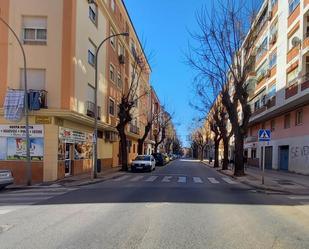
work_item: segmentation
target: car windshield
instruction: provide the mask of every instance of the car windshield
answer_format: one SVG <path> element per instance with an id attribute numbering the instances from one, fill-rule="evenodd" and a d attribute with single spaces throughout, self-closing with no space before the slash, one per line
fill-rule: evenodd
<path id="1" fill-rule="evenodd" d="M 151 157 L 149 156 L 138 156 L 134 159 L 136 160 L 143 161 L 150 161 Z"/>

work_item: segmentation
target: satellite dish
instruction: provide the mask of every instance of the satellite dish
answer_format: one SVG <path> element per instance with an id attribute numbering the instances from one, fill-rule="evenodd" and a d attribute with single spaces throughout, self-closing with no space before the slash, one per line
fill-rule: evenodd
<path id="1" fill-rule="evenodd" d="M 299 46 L 301 43 L 301 41 L 299 37 L 295 36 L 292 40 L 292 43 L 293 47 Z"/>

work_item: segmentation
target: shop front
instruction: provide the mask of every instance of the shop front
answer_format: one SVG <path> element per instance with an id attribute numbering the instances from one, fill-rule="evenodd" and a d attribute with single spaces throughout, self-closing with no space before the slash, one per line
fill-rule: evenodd
<path id="1" fill-rule="evenodd" d="M 8 169 L 12 171 L 16 184 L 24 184 L 26 180 L 26 131 L 24 125 L 15 125 L 5 124 L 0 126 L 0 169 Z M 30 152 L 32 168 L 32 180 L 34 183 L 43 181 L 43 171 L 44 149 L 44 125 L 29 125 L 30 143 Z"/>
<path id="2" fill-rule="evenodd" d="M 59 127 L 58 155 L 58 171 L 60 171 L 58 178 L 62 178 L 68 176 L 81 174 L 91 172 L 92 165 L 93 151 L 93 135 L 90 133 L 84 132 L 62 127 Z M 64 170 L 60 170 L 63 166 Z"/>

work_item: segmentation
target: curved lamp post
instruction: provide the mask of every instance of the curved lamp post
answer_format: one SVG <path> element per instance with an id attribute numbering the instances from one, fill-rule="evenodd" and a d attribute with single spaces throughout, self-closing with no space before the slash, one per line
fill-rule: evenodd
<path id="1" fill-rule="evenodd" d="M 12 33 L 16 39 L 21 49 L 23 57 L 24 65 L 24 88 L 25 108 L 25 120 L 26 140 L 26 154 L 27 162 L 26 160 L 27 174 L 27 185 L 30 186 L 32 182 L 32 173 L 31 164 L 30 145 L 29 125 L 28 104 L 28 96 L 27 91 L 28 93 L 27 80 L 27 68 L 25 52 L 22 44 L 20 40 L 15 32 L 5 20 L 0 16 L 0 20 Z"/>
<path id="2" fill-rule="evenodd" d="M 129 36 L 129 33 L 127 32 L 123 33 L 121 33 L 112 35 L 103 40 L 99 45 L 96 50 L 95 59 L 95 104 L 95 108 L 94 112 L 95 116 L 94 127 L 94 135 L 93 133 L 94 139 L 94 143 L 93 158 L 93 162 L 92 177 L 93 179 L 97 177 L 97 161 L 98 157 L 97 148 L 97 143 L 98 123 L 98 105 L 97 101 L 98 83 L 98 54 L 100 50 L 100 49 L 105 42 L 110 39 L 117 36 Z"/>

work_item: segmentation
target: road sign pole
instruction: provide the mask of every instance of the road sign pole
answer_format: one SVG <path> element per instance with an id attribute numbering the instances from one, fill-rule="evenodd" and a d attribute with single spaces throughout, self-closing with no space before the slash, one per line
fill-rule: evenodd
<path id="1" fill-rule="evenodd" d="M 262 185 L 264 185 L 264 180 L 265 166 L 265 149 L 266 147 L 264 143 L 263 150 L 263 157 L 262 161 L 263 159 L 262 166 Z"/>

